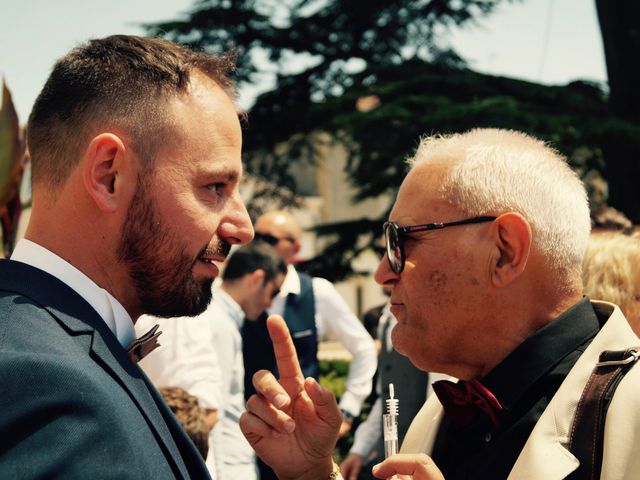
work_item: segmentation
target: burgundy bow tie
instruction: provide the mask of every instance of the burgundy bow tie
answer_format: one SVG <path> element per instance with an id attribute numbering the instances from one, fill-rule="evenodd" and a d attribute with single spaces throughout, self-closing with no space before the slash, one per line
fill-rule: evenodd
<path id="1" fill-rule="evenodd" d="M 504 413 L 503 407 L 492 393 L 477 380 L 461 381 L 457 383 L 446 380 L 442 380 L 433 383 L 433 389 L 443 406 L 445 413 L 452 423 L 458 427 L 463 427 L 468 425 L 476 419 L 480 412 L 484 412 L 489 418 L 495 427 L 499 427 Z"/>

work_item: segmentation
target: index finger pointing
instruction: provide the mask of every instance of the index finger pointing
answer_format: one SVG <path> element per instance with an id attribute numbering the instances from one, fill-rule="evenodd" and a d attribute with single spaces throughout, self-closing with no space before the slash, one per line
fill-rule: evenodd
<path id="1" fill-rule="evenodd" d="M 288 328 L 283 318 L 278 315 L 271 315 L 267 320 L 267 326 L 273 345 L 276 360 L 281 382 L 284 380 L 292 380 L 301 385 L 304 380 L 295 348 Z"/>

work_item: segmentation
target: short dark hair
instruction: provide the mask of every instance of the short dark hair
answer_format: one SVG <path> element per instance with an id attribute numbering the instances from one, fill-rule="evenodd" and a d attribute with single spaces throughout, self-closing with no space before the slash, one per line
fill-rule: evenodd
<path id="1" fill-rule="evenodd" d="M 28 121 L 27 141 L 32 163 L 32 176 L 34 183 L 42 181 L 56 188 L 65 181 L 78 161 L 87 142 L 104 127 L 118 127 L 131 136 L 134 150 L 146 168 L 151 163 L 162 140 L 170 132 L 171 123 L 165 114 L 168 100 L 186 92 L 193 69 L 201 71 L 213 80 L 234 99 L 235 91 L 228 75 L 234 68 L 233 54 L 213 55 L 198 52 L 162 39 L 120 35 L 115 35 L 100 39 L 94 39 L 74 49 L 56 63 L 43 89 L 36 100 Z"/>
<path id="2" fill-rule="evenodd" d="M 223 274 L 223 280 L 225 281 L 238 279 L 259 269 L 265 272 L 264 283 L 268 282 L 274 279 L 279 273 L 286 274 L 287 268 L 284 262 L 273 247 L 262 242 L 253 242 L 236 250 L 229 258 Z"/>

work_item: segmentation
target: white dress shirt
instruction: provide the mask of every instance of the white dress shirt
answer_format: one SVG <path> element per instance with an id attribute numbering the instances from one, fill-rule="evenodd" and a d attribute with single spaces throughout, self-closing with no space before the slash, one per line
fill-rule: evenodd
<path id="1" fill-rule="evenodd" d="M 326 279 L 314 277 L 312 281 L 315 305 L 315 321 L 318 334 L 318 338 L 329 335 L 340 340 L 352 356 L 348 375 L 345 386 L 345 391 L 340 400 L 340 408 L 355 416 L 359 414 L 363 401 L 371 393 L 372 379 L 377 367 L 377 355 L 374 342 L 364 327 L 332 284 Z M 289 264 L 287 274 L 278 294 L 274 299 L 268 314 L 276 314 L 283 315 L 287 296 L 291 293 L 300 294 L 301 289 L 299 276 L 294 266 Z"/>
<path id="2" fill-rule="evenodd" d="M 38 244 L 24 238 L 17 244 L 11 256 L 11 260 L 22 262 L 44 271 L 59 279 L 71 288 L 93 307 L 117 338 L 120 344 L 126 349 L 136 338 L 132 319 L 122 305 L 107 291 L 96 284 L 93 280 L 62 258 Z"/>
<path id="3" fill-rule="evenodd" d="M 160 346 L 138 363 L 157 387 L 180 387 L 197 398 L 201 408 L 217 410 L 222 400 L 220 391 L 221 371 L 217 353 L 211 341 L 213 334 L 210 318 L 204 314 L 194 317 L 158 318 L 150 315 L 142 315 L 136 323 L 136 332 L 141 335 L 156 324 L 160 325 L 161 334 L 158 340 Z"/>

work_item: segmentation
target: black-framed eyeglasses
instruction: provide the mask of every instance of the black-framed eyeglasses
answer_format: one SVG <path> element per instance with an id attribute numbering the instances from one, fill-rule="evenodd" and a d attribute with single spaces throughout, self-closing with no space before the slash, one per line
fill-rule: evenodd
<path id="1" fill-rule="evenodd" d="M 264 233 L 255 232 L 254 237 L 254 241 L 263 241 L 268 244 L 274 246 L 278 244 L 282 240 L 286 240 L 292 243 L 296 241 L 293 237 L 286 236 L 284 237 L 277 237 L 273 235 Z"/>
<path id="2" fill-rule="evenodd" d="M 383 228 L 386 245 L 386 253 L 391 270 L 398 275 L 403 271 L 405 262 L 404 245 L 403 237 L 408 234 L 441 229 L 454 226 L 487 222 L 495 220 L 498 217 L 492 216 L 480 216 L 451 222 L 423 224 L 410 226 L 400 227 L 394 222 L 385 222 Z"/>

